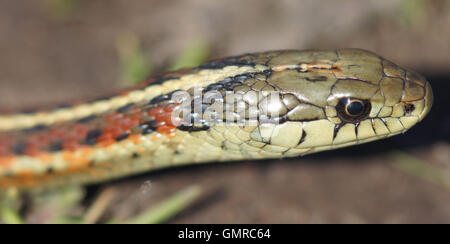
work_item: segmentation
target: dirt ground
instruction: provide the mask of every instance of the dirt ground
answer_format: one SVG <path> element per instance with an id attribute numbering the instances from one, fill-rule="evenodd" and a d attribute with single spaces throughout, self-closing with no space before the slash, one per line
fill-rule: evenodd
<path id="1" fill-rule="evenodd" d="M 146 55 L 158 69 L 163 69 L 192 42 L 202 40 L 212 47 L 211 58 L 272 49 L 297 49 L 355 47 L 371 50 L 402 65 L 418 71 L 429 79 L 435 93 L 435 104 L 429 116 L 406 134 L 382 141 L 293 159 L 257 161 L 192 166 L 165 170 L 87 188 L 91 196 L 108 187 L 118 188 L 120 193 L 105 214 L 121 219 L 129 218 L 185 187 L 194 184 L 201 186 L 205 191 L 200 200 L 171 220 L 170 223 L 450 223 L 450 183 L 450 126 L 450 99 L 448 95 L 450 75 L 450 2 L 443 0 L 355 0 L 337 1 L 333 0 L 275 1 L 268 0 L 226 1 L 192 0 L 163 1 L 151 0 L 69 0 L 23 1 L 0 0 L 0 109 L 26 106 L 32 104 L 48 104 L 103 95 L 121 86 L 117 46 L 121 36 L 134 35 L 140 40 Z M 394 166 L 391 155 L 396 150 L 422 160 L 446 177 L 434 183 L 427 178 L 418 176 Z M 142 184 L 151 181 L 150 192 L 142 191 Z"/>

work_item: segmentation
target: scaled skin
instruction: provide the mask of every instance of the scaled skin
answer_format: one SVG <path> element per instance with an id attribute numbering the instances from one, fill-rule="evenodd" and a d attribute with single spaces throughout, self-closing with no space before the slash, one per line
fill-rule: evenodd
<path id="1" fill-rule="evenodd" d="M 433 101 L 430 84 L 419 74 L 400 67 L 370 52 L 354 49 L 343 49 L 335 51 L 279 51 L 244 55 L 213 61 L 190 71 L 167 75 L 153 83 L 146 83 L 139 87 L 108 98 L 61 109 L 25 114 L 12 114 L 0 117 L 0 188 L 15 187 L 23 188 L 95 182 L 165 167 L 184 164 L 251 159 L 290 157 L 357 144 L 384 138 L 404 132 L 423 119 L 430 109 Z M 224 101 L 231 95 L 238 106 L 230 105 L 231 111 L 214 110 L 209 115 L 217 120 L 209 120 L 202 114 L 198 121 L 182 125 L 180 120 L 172 120 L 172 112 L 187 109 L 168 95 L 177 89 L 193 95 L 194 87 L 204 92 L 215 92 L 225 94 Z M 368 102 L 367 114 L 356 119 L 347 119 L 339 104 L 345 97 Z M 242 123 L 219 123 L 229 113 Z M 206 109 L 217 106 L 211 102 L 202 102 Z M 271 122 L 266 122 L 260 118 L 261 113 L 267 116 Z M 250 112 L 248 107 L 256 106 L 256 111 Z M 188 112 L 188 116 L 197 117 L 193 112 Z M 256 97 L 250 95 L 255 92 L 259 93 Z"/>

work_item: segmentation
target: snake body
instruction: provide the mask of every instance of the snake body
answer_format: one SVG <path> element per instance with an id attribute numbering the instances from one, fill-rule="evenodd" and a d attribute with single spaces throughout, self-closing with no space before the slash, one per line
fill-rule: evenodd
<path id="1" fill-rule="evenodd" d="M 358 144 L 388 137 L 404 132 L 423 119 L 432 106 L 433 98 L 430 84 L 418 73 L 401 67 L 373 53 L 357 49 L 343 49 L 332 51 L 277 51 L 249 54 L 212 61 L 193 69 L 170 73 L 153 78 L 134 88 L 100 99 L 50 109 L 0 115 L 0 188 L 13 187 L 24 188 L 96 182 L 160 168 L 185 164 L 252 159 L 291 157 Z"/>

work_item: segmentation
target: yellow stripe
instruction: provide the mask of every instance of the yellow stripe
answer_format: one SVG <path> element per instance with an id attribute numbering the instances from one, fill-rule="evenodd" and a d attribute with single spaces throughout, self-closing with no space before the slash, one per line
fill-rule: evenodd
<path id="1" fill-rule="evenodd" d="M 188 74 L 174 80 L 169 80 L 160 85 L 160 84 L 148 86 L 146 89 L 132 91 L 125 95 L 113 97 L 107 100 L 94 102 L 87 104 L 83 104 L 70 108 L 62 108 L 47 112 L 38 112 L 34 114 L 16 114 L 4 116 L 0 116 L 0 131 L 23 129 L 39 125 L 50 125 L 61 122 L 80 119 L 91 115 L 98 114 L 113 110 L 130 103 L 137 102 L 145 100 L 149 100 L 159 95 L 168 93 L 179 88 L 185 90 L 195 86 L 205 87 L 209 84 L 217 82 L 227 77 L 252 72 L 260 72 L 268 69 L 268 67 L 261 65 L 256 65 L 255 67 L 247 66 L 240 67 L 236 66 L 227 66 L 222 69 L 206 70 L 201 70 L 195 74 Z"/>

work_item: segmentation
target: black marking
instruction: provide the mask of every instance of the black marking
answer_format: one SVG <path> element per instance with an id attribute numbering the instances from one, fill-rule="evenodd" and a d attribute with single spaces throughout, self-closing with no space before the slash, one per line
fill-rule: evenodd
<path id="1" fill-rule="evenodd" d="M 385 122 L 385 118 L 380 118 L 383 123 L 389 132 L 391 133 L 391 131 L 386 121 Z"/>
<path id="2" fill-rule="evenodd" d="M 139 125 L 139 126 L 142 130 L 142 134 L 146 135 L 154 132 L 158 129 L 157 128 L 158 121 L 154 120 L 154 121 L 147 122 L 143 124 Z"/>
<path id="3" fill-rule="evenodd" d="M 124 113 L 134 107 L 135 104 L 134 103 L 130 103 L 130 104 L 125 105 L 121 107 L 116 110 L 118 113 Z"/>
<path id="4" fill-rule="evenodd" d="M 177 93 L 178 92 L 183 92 L 183 90 L 178 89 L 169 93 L 160 95 L 155 97 L 149 101 L 148 105 L 154 105 L 162 102 L 169 101 L 172 103 L 174 102 L 171 99 L 173 94 Z"/>
<path id="5" fill-rule="evenodd" d="M 270 124 L 282 124 L 287 121 L 288 121 L 287 117 L 283 116 L 284 117 L 269 117 L 265 115 L 262 114 L 261 116 L 257 117 L 257 119 L 260 123 L 261 124 L 265 124 L 263 123 Z"/>
<path id="6" fill-rule="evenodd" d="M 224 88 L 228 91 L 233 91 L 235 87 L 242 85 L 242 83 L 238 81 L 231 81 L 233 82 L 226 83 L 224 86 Z"/>
<path id="7" fill-rule="evenodd" d="M 165 94 L 157 96 L 150 100 L 149 104 L 154 104 L 165 101 L 170 99 L 170 98 L 168 94 Z"/>
<path id="8" fill-rule="evenodd" d="M 333 137 L 333 141 L 334 141 L 339 131 L 345 124 L 343 123 L 339 124 L 336 124 L 334 130 Z"/>
<path id="9" fill-rule="evenodd" d="M 198 131 L 202 131 L 209 130 L 210 128 L 209 126 L 205 124 L 200 126 L 188 125 L 182 124 L 176 128 L 180 129 L 178 130 L 193 132 Z"/>
<path id="10" fill-rule="evenodd" d="M 256 73 L 248 73 L 244 74 L 238 75 L 233 78 L 236 81 L 242 83 L 246 80 L 250 78 L 253 78 L 255 74 Z"/>
<path id="11" fill-rule="evenodd" d="M 159 122 L 155 120 L 153 121 L 147 122 L 146 124 L 148 127 L 153 129 L 154 130 L 155 130 L 159 127 L 157 126 Z"/>
<path id="12" fill-rule="evenodd" d="M 24 154 L 24 152 L 26 149 L 28 145 L 26 142 L 21 142 L 17 143 L 17 144 L 12 147 L 14 148 L 12 148 L 15 154 L 20 155 Z"/>
<path id="13" fill-rule="evenodd" d="M 144 90 L 147 88 L 147 87 L 155 85 L 160 85 L 167 81 L 172 80 L 180 78 L 179 77 L 176 72 L 174 73 L 170 73 L 162 75 L 150 77 L 145 81 L 146 85 L 139 89 Z"/>
<path id="14" fill-rule="evenodd" d="M 140 128 L 142 130 L 144 130 L 148 128 L 149 126 L 150 125 L 146 124 L 151 122 L 146 122 L 148 123 L 142 124 L 141 124 L 137 127 Z"/>
<path id="15" fill-rule="evenodd" d="M 52 144 L 50 146 L 50 151 L 54 152 L 57 151 L 61 151 L 63 147 L 63 142 L 60 140 L 52 142 Z"/>
<path id="16" fill-rule="evenodd" d="M 54 172 L 54 168 L 50 166 L 50 167 L 46 169 L 46 174 L 52 174 Z"/>
<path id="17" fill-rule="evenodd" d="M 97 118 L 97 115 L 93 115 L 95 114 L 88 116 L 80 119 L 76 122 L 80 123 L 86 123 L 91 121 Z"/>
<path id="18" fill-rule="evenodd" d="M 228 77 L 218 82 L 220 84 L 224 85 L 228 83 L 233 81 L 233 78 L 232 77 Z"/>
<path id="19" fill-rule="evenodd" d="M 271 70 L 264 70 L 263 73 L 268 77 L 270 77 L 271 76 L 273 71 Z"/>
<path id="20" fill-rule="evenodd" d="M 248 57 L 248 53 L 247 55 L 243 55 L 234 57 L 227 58 L 211 61 L 200 66 L 198 67 L 201 69 L 221 69 L 227 66 L 253 66 L 253 68 L 256 64 L 251 60 L 247 59 L 243 59 L 243 57 Z"/>
<path id="21" fill-rule="evenodd" d="M 97 143 L 97 138 L 101 136 L 103 133 L 104 132 L 100 129 L 95 129 L 88 132 L 85 140 L 86 144 L 93 145 Z"/>
<path id="22" fill-rule="evenodd" d="M 304 142 L 307 135 L 307 134 L 303 129 L 302 134 L 302 136 L 298 144 L 299 145 L 303 143 Z"/>
<path id="23" fill-rule="evenodd" d="M 141 156 L 137 153 L 135 151 L 132 155 L 132 159 L 133 157 L 135 159 L 140 157 Z"/>
<path id="24" fill-rule="evenodd" d="M 97 98 L 94 99 L 88 102 L 86 102 L 90 104 L 94 103 L 108 100 L 112 98 L 113 97 L 115 97 L 115 95 L 107 95 Z"/>
<path id="25" fill-rule="evenodd" d="M 65 104 L 59 104 L 51 106 L 45 106 L 40 108 L 38 107 L 32 107 L 21 109 L 17 112 L 24 114 L 33 114 L 45 111 L 50 111 L 56 109 L 63 109 L 70 108 L 73 106 L 70 104 L 63 103 Z"/>
<path id="26" fill-rule="evenodd" d="M 153 128 L 147 127 L 146 128 L 142 130 L 142 134 L 145 135 L 150 134 L 156 131 L 152 129 Z"/>
<path id="27" fill-rule="evenodd" d="M 32 108 L 30 109 L 24 109 L 20 111 L 20 113 L 25 114 L 33 114 L 38 112 L 38 109 L 34 109 Z"/>
<path id="28" fill-rule="evenodd" d="M 359 121 L 355 123 L 354 122 L 355 130 L 355 136 L 358 141 L 358 128 L 360 124 L 360 121 Z"/>
<path id="29" fill-rule="evenodd" d="M 218 91 L 222 89 L 224 89 L 227 91 L 233 91 L 234 88 L 243 84 L 244 81 L 250 78 L 253 78 L 256 74 L 260 74 L 258 73 L 257 73 L 252 72 L 248 73 L 237 75 L 233 77 L 228 77 L 216 83 L 211 84 L 206 87 L 203 91 L 203 92 L 214 91 Z"/>
<path id="30" fill-rule="evenodd" d="M 415 105 L 413 104 L 406 104 L 405 107 L 405 113 L 408 114 L 412 113 L 415 109 Z"/>
<path id="31" fill-rule="evenodd" d="M 70 104 L 60 104 L 58 105 L 57 105 L 56 109 L 63 109 L 70 108 L 73 106 Z"/>
<path id="32" fill-rule="evenodd" d="M 370 124 L 372 128 L 374 133 L 377 135 L 377 134 L 374 124 L 374 119 L 372 119 L 374 118 L 370 119 Z"/>
<path id="33" fill-rule="evenodd" d="M 203 92 L 216 91 L 217 91 L 223 88 L 225 86 L 222 84 L 218 83 L 214 83 L 209 85 L 203 90 Z"/>
<path id="34" fill-rule="evenodd" d="M 340 81 L 355 81 L 362 82 L 374 87 L 376 87 L 378 86 L 374 84 L 369 81 L 363 79 L 350 77 L 346 77 L 348 78 L 337 79 L 337 80 L 335 84 Z"/>
<path id="35" fill-rule="evenodd" d="M 315 76 L 313 77 L 306 77 L 305 79 L 308 81 L 313 82 L 317 82 L 326 81 L 329 79 L 325 76 Z"/>
<path id="36" fill-rule="evenodd" d="M 30 128 L 24 129 L 24 132 L 36 132 L 44 130 L 48 128 L 48 126 L 41 124 L 37 125 L 36 125 Z"/>
<path id="37" fill-rule="evenodd" d="M 172 95 L 178 92 L 183 92 L 183 90 L 179 89 L 175 89 L 177 90 L 172 91 L 169 93 L 167 93 L 167 95 L 169 98 L 170 99 Z"/>
<path id="38" fill-rule="evenodd" d="M 128 138 L 130 134 L 130 132 L 125 132 L 127 133 L 124 133 L 115 139 L 118 141 L 120 141 L 124 140 Z"/>
<path id="39" fill-rule="evenodd" d="M 351 64 L 346 66 L 349 68 L 357 67 L 361 67 L 359 65 Z"/>

